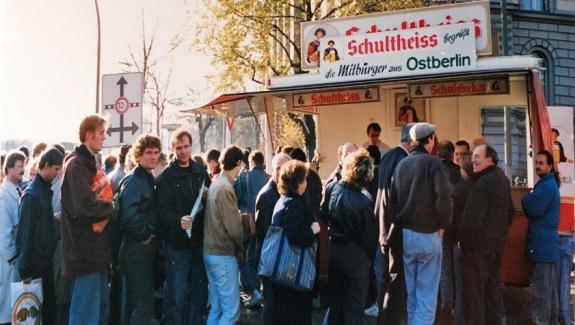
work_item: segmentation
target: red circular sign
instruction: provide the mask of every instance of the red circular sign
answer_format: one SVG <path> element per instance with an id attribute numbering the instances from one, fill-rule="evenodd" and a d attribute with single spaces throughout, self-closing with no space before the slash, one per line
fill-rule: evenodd
<path id="1" fill-rule="evenodd" d="M 115 109 L 118 113 L 123 114 L 129 109 L 130 105 L 130 104 L 127 98 L 120 96 L 116 101 L 114 105 L 114 106 Z"/>

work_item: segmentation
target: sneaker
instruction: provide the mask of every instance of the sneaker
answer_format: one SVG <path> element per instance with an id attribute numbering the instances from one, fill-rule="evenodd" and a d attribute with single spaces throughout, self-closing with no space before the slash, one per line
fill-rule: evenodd
<path id="1" fill-rule="evenodd" d="M 367 316 L 372 317 L 378 317 L 379 313 L 379 308 L 375 302 L 373 305 L 368 308 L 364 310 L 364 314 Z"/>
<path id="2" fill-rule="evenodd" d="M 257 306 L 263 301 L 263 297 L 261 293 L 258 290 L 254 290 L 251 296 L 248 300 L 245 301 L 244 306 L 245 307 L 251 309 L 249 308 L 253 308 Z"/>

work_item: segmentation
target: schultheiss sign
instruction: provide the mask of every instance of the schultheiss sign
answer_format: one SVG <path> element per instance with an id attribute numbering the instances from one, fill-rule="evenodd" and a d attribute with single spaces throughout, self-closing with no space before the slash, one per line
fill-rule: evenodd
<path id="1" fill-rule="evenodd" d="M 476 67 L 476 59 L 474 29 L 474 23 L 460 23 L 460 24 L 431 27 L 339 37 L 328 37 L 320 46 L 320 73 L 326 82 L 354 81 L 413 75 L 420 75 L 471 70 Z"/>
<path id="2" fill-rule="evenodd" d="M 293 106 L 295 109 L 304 107 L 317 106 L 337 105 L 341 104 L 358 103 L 379 101 L 379 87 L 367 87 L 369 88 L 349 89 L 345 90 L 329 91 L 306 93 L 296 93 L 292 95 Z"/>
<path id="3" fill-rule="evenodd" d="M 479 1 L 458 4 L 381 13 L 376 14 L 301 23 L 301 64 L 303 70 L 313 70 L 321 66 L 321 58 L 323 54 L 319 49 L 329 40 L 337 37 L 364 36 L 369 34 L 407 30 L 418 30 L 429 27 L 454 25 L 468 22 L 473 24 L 471 30 L 475 43 L 475 47 L 479 56 L 491 54 L 491 34 L 489 1 Z"/>

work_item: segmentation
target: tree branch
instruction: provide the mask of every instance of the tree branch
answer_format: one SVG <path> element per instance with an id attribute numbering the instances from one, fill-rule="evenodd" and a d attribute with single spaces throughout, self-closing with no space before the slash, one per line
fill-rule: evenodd
<path id="1" fill-rule="evenodd" d="M 296 52 L 296 54 L 299 58 L 301 56 L 301 52 L 297 44 L 292 40 L 290 36 L 283 31 L 277 24 L 273 23 L 272 26 L 275 29 L 283 36 L 287 39 L 289 43 L 293 45 Z"/>
<path id="2" fill-rule="evenodd" d="M 299 10 L 304 13 L 306 12 L 306 8 L 300 6 L 294 5 L 296 4 L 291 3 L 291 0 L 288 4 L 288 6 L 293 8 Z"/>
<path id="3" fill-rule="evenodd" d="M 343 3 L 336 7 L 331 9 L 327 14 L 323 16 L 320 20 L 322 20 L 326 19 L 331 16 L 338 11 L 351 4 L 355 1 L 351 0 Z"/>
<path id="4" fill-rule="evenodd" d="M 236 56 L 244 61 L 246 66 L 252 69 L 252 73 L 251 80 L 259 84 L 263 84 L 263 81 L 257 80 L 256 77 L 257 71 L 257 67 L 247 58 L 243 56 L 234 49 L 233 48 L 233 52 Z"/>
<path id="5" fill-rule="evenodd" d="M 285 18 L 296 18 L 295 16 L 291 15 L 263 15 L 265 16 L 251 15 L 245 14 L 241 12 L 237 9 L 226 2 L 224 2 L 224 3 L 229 10 L 235 15 L 241 18 L 252 19 L 252 20 L 263 19 Z"/>
<path id="6" fill-rule="evenodd" d="M 322 4 L 323 4 L 324 0 L 319 0 L 319 2 L 317 3 L 315 8 L 313 12 L 313 16 L 316 16 L 321 8 Z"/>
<path id="7" fill-rule="evenodd" d="M 290 63 L 290 66 L 293 66 L 294 63 L 290 56 L 289 49 L 287 49 L 283 43 L 277 38 L 278 37 L 272 34 L 274 33 L 268 33 L 281 47 L 286 55 Z"/>

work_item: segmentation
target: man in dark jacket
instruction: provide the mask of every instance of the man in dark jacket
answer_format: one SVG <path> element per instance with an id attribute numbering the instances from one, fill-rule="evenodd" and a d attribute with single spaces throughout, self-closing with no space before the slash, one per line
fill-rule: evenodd
<path id="1" fill-rule="evenodd" d="M 389 197 L 394 173 L 398 163 L 409 155 L 412 143 L 409 132 L 414 123 L 407 123 L 402 128 L 400 136 L 400 144 L 386 153 L 382 158 L 379 164 L 378 179 L 378 190 L 375 205 L 375 214 L 378 219 L 379 231 L 379 240 L 382 247 L 378 248 L 375 258 L 375 272 L 378 289 L 379 306 L 383 306 L 381 321 L 385 324 L 401 324 L 406 323 L 406 305 L 407 301 L 403 267 L 403 238 L 401 228 L 397 225 L 392 226 L 389 214 Z"/>
<path id="2" fill-rule="evenodd" d="M 405 278 L 407 293 L 408 324 L 434 324 L 438 290 L 441 270 L 442 250 L 442 237 L 444 230 L 451 223 L 453 203 L 451 196 L 452 188 L 440 159 L 430 155 L 436 145 L 435 125 L 424 123 L 416 123 L 410 130 L 410 137 L 417 144 L 409 156 L 401 161 L 396 169 L 390 195 L 390 216 L 393 222 L 402 226 L 403 238 L 403 255 Z"/>
<path id="3" fill-rule="evenodd" d="M 208 284 L 203 258 L 203 245 L 204 203 L 202 199 L 203 189 L 207 189 L 211 183 L 207 171 L 202 165 L 191 159 L 192 136 L 187 130 L 179 129 L 172 134 L 171 141 L 171 148 L 175 158 L 159 177 L 157 183 L 158 209 L 158 221 L 159 231 L 165 244 L 166 264 L 166 284 L 167 282 L 165 321 L 167 325 L 190 324 L 202 324 L 207 314 Z"/>
<path id="4" fill-rule="evenodd" d="M 120 274 L 119 251 L 123 236 L 120 223 L 117 217 L 109 221 L 107 228 L 109 235 L 111 251 L 112 267 L 110 270 L 110 312 L 109 317 L 111 325 L 121 324 L 122 285 L 121 280 L 122 275 Z M 120 182 L 129 170 L 127 161 L 131 145 L 128 144 L 121 147 L 119 157 L 119 163 L 114 171 L 111 172 L 108 176 L 112 185 L 112 189 L 114 194 L 118 193 Z"/>
<path id="5" fill-rule="evenodd" d="M 532 192 L 523 197 L 522 202 L 523 209 L 530 222 L 527 239 L 527 254 L 533 263 L 532 292 L 532 319 L 535 324 L 551 324 L 557 321 L 556 265 L 559 260 L 559 236 L 558 229 L 561 200 L 559 191 L 560 179 L 555 171 L 553 155 L 544 149 L 538 153 L 535 160 L 536 173 L 540 178 Z"/>
<path id="6" fill-rule="evenodd" d="M 460 167 L 456 164 L 454 162 L 455 145 L 449 140 L 445 140 L 440 142 L 439 141 L 437 152 L 439 158 L 440 158 L 446 169 L 450 183 L 453 185 L 457 184 L 461 180 Z"/>
<path id="7" fill-rule="evenodd" d="M 19 226 L 16 239 L 17 255 L 17 268 L 24 283 L 30 283 L 33 278 L 41 278 L 43 295 L 42 311 L 42 323 L 47 325 L 56 324 L 56 306 L 52 260 L 58 240 L 52 205 L 52 198 L 51 181 L 60 173 L 64 157 L 57 148 L 51 148 L 43 153 L 39 161 L 38 172 L 24 193 L 20 201 L 19 218 Z"/>
<path id="8" fill-rule="evenodd" d="M 110 218 L 114 211 L 113 202 L 97 198 L 96 194 L 92 189 L 92 181 L 97 172 L 94 155 L 101 150 L 105 138 L 106 126 L 106 121 L 102 116 L 92 115 L 82 121 L 79 134 L 82 145 L 76 148 L 67 158 L 61 192 L 62 196 L 62 220 L 61 225 L 62 247 L 62 271 L 64 276 L 72 277 L 73 284 L 69 323 L 92 325 L 107 323 L 109 302 L 108 268 L 110 263 L 110 248 L 108 232 L 105 228 L 103 232 L 94 232 L 92 224 L 99 223 Z"/>
<path id="9" fill-rule="evenodd" d="M 439 293 L 439 305 L 440 303 L 438 318 L 439 322 L 448 322 L 451 317 L 454 304 L 453 267 L 453 239 L 447 237 L 452 235 L 452 232 L 446 231 L 443 237 L 442 243 L 443 247 L 442 258 L 441 277 Z M 459 165 L 454 163 L 455 146 L 450 140 L 439 141 L 437 152 L 438 156 L 441 160 L 446 170 L 451 185 L 454 186 L 461 181 L 461 174 Z"/>
<path id="10" fill-rule="evenodd" d="M 497 168 L 498 160 L 497 153 L 492 147 L 485 145 L 480 145 L 474 149 L 472 158 L 475 183 L 469 194 L 462 219 L 459 224 L 458 236 L 463 256 L 462 262 L 463 268 L 464 311 L 466 324 L 501 324 L 505 322 L 504 307 L 499 274 L 502 250 L 504 245 L 508 227 L 511 222 L 513 213 L 513 206 L 509 181 L 501 169 Z"/>
<path id="11" fill-rule="evenodd" d="M 255 150 L 249 154 L 249 165 L 252 170 L 245 170 L 239 175 L 235 185 L 236 194 L 238 198 L 239 207 L 242 213 L 249 213 L 252 218 L 255 218 L 255 207 L 257 195 L 263 186 L 267 183 L 269 176 L 265 171 L 265 159 L 262 152 Z M 263 298 L 260 292 L 260 282 L 257 273 L 256 240 L 253 236 L 252 238 L 247 239 L 247 244 L 244 251 L 245 261 L 239 265 L 240 269 L 240 280 L 244 291 L 250 295 L 249 299 L 244 301 L 244 305 L 248 308 L 252 308 L 260 304 Z"/>
<path id="12" fill-rule="evenodd" d="M 131 152 L 137 166 L 124 177 L 120 184 L 119 200 L 120 206 L 120 222 L 124 236 L 120 249 L 120 260 L 126 291 L 123 316 L 123 324 L 151 324 L 153 319 L 153 266 L 158 248 L 158 243 L 156 239 L 156 224 L 155 219 L 156 205 L 154 177 L 151 171 L 156 167 L 161 150 L 161 143 L 159 138 L 148 134 L 142 134 L 132 146 Z"/>
<path id="13" fill-rule="evenodd" d="M 329 222 L 329 215 L 328 211 L 329 207 L 329 201 L 333 190 L 336 184 L 340 181 L 341 177 L 341 173 L 343 162 L 346 156 L 354 152 L 358 149 L 356 145 L 352 143 L 348 142 L 338 148 L 337 156 L 338 160 L 338 165 L 332 173 L 328 179 L 326 183 L 324 188 L 323 199 L 320 206 L 320 218 L 323 224 L 327 225 Z M 322 227 L 322 233 L 323 231 L 323 225 Z"/>
<path id="14" fill-rule="evenodd" d="M 270 179 L 266 185 L 260 190 L 256 200 L 256 209 L 255 220 L 256 224 L 257 256 L 257 263 L 259 266 L 259 259 L 264 239 L 271 224 L 273 215 L 274 208 L 280 196 L 277 186 L 281 167 L 291 159 L 286 153 L 278 153 L 273 157 L 271 166 L 272 170 L 272 174 Z M 269 324 L 273 323 L 272 315 L 269 306 L 269 300 L 271 291 L 266 289 L 268 286 L 265 280 L 263 281 L 264 293 L 264 305 L 262 319 L 264 324 Z"/>

